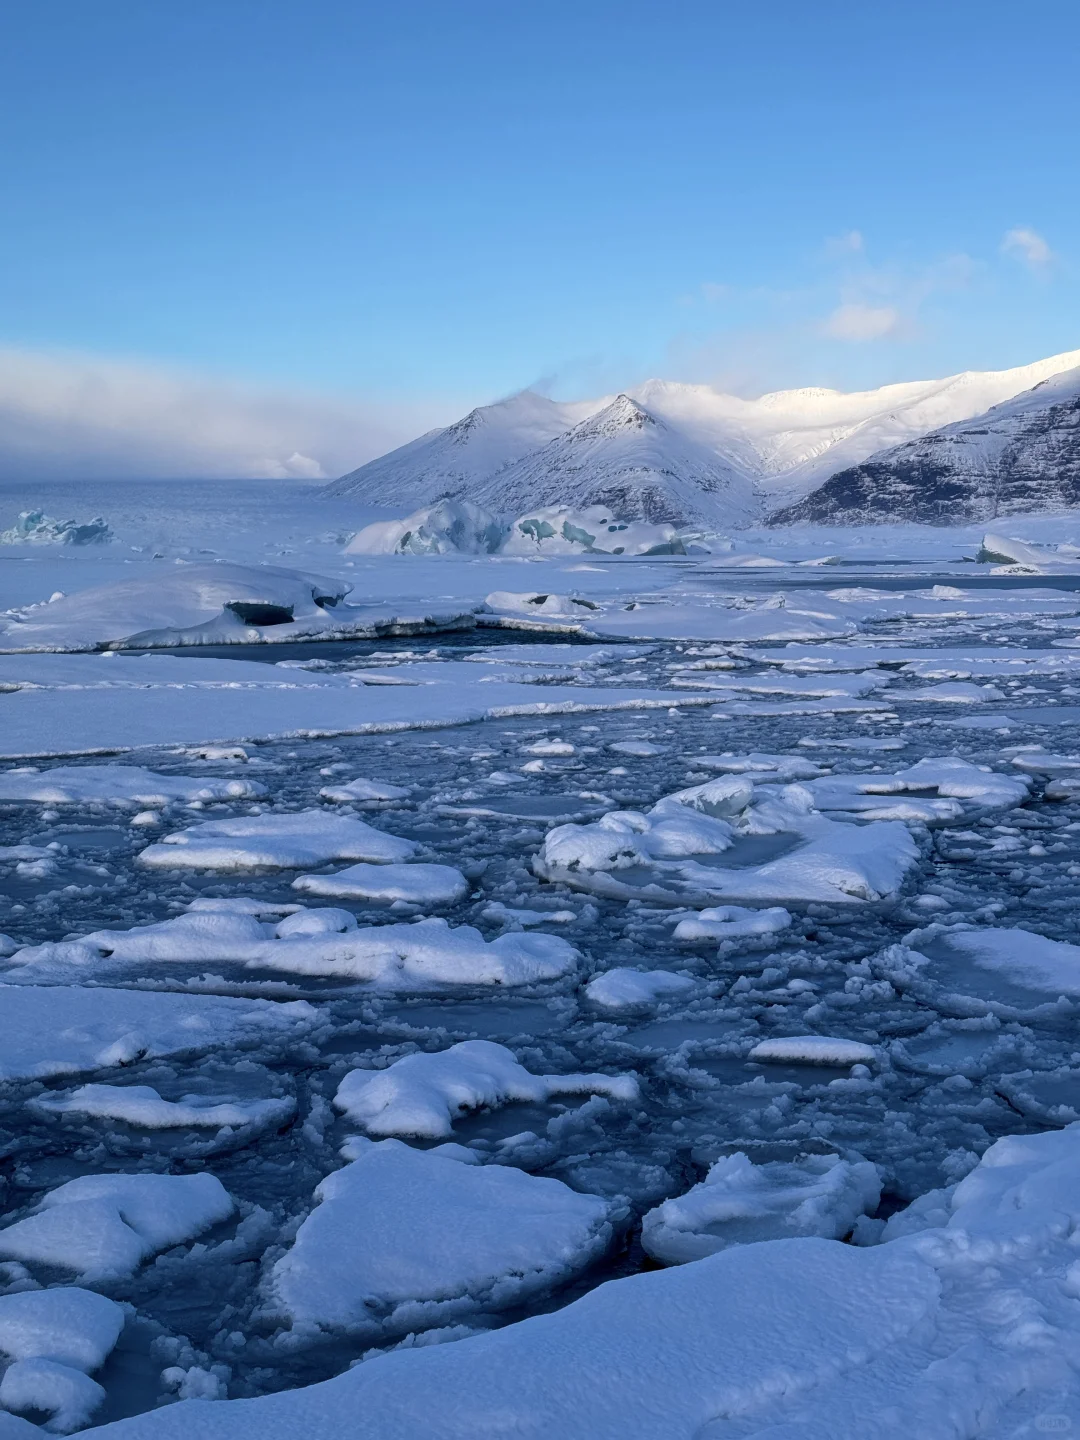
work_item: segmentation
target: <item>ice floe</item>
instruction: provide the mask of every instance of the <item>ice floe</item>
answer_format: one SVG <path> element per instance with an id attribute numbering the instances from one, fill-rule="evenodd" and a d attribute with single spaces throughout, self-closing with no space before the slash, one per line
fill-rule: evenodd
<path id="1" fill-rule="evenodd" d="M 790 912 L 781 907 L 768 907 L 757 909 L 735 906 L 719 906 L 705 909 L 678 922 L 673 935 L 676 940 L 691 942 L 716 940 L 720 941 L 774 935 L 791 926 L 793 920 Z"/>
<path id="2" fill-rule="evenodd" d="M 604 1008 L 613 1010 L 638 1007 L 685 995 L 697 987 L 697 983 L 693 978 L 668 971 L 643 971 L 625 967 L 617 967 L 595 976 L 585 987 L 584 993 L 591 1002 Z"/>
<path id="3" fill-rule="evenodd" d="M 243 969 L 366 982 L 380 988 L 413 990 L 428 985 L 526 985 L 559 978 L 576 970 L 580 952 L 559 936 L 508 931 L 488 943 L 477 929 L 432 918 L 413 923 L 359 927 L 351 913 L 337 909 L 289 915 L 275 924 L 262 921 L 255 914 L 192 907 L 188 912 L 165 921 L 121 931 L 101 930 L 73 939 L 19 949 L 11 958 L 5 978 L 33 985 L 120 974 L 145 964 L 201 965 L 233 963 Z"/>
<path id="4" fill-rule="evenodd" d="M 510 1049 L 487 1040 L 464 1041 L 438 1053 L 420 1053 L 404 1057 L 383 1070 L 352 1070 L 344 1077 L 334 1098 L 334 1105 L 372 1136 L 438 1138 L 451 1135 L 453 1122 L 468 1110 L 497 1107 L 512 1101 L 544 1102 L 559 1094 L 600 1094 L 623 1101 L 636 1100 L 640 1089 L 635 1077 L 594 1074 L 537 1075 L 518 1063 Z"/>
<path id="5" fill-rule="evenodd" d="M 31 1109 L 55 1116 L 71 1115 L 117 1120 L 148 1129 L 167 1129 L 183 1127 L 227 1127 L 245 1129 L 283 1123 L 295 1112 L 295 1101 L 290 1098 L 250 1100 L 192 1094 L 182 1096 L 179 1101 L 167 1101 L 152 1086 L 88 1084 L 66 1093 L 42 1095 L 31 1101 Z"/>
<path id="6" fill-rule="evenodd" d="M 44 770 L 26 766 L 0 772 L 0 801 L 49 805 L 77 805 L 92 804 L 160 808 L 180 802 L 186 803 L 258 798 L 266 795 L 266 788 L 255 780 L 160 774 L 133 766 L 114 764 L 90 764 L 79 766 L 58 766 Z"/>
<path id="7" fill-rule="evenodd" d="M 750 1058 L 754 1061 L 834 1066 L 846 1066 L 875 1063 L 878 1055 L 872 1046 L 859 1041 L 819 1035 L 801 1035 L 799 1036 L 775 1037 L 757 1043 L 750 1051 Z"/>
<path id="8" fill-rule="evenodd" d="M 313 1027 L 317 1012 L 303 1000 L 283 1003 L 209 995 L 184 995 L 31 983 L 0 986 L 0 1078 L 9 1080 L 72 1074 L 127 1064 L 136 1059 L 190 1053 L 302 1035 Z"/>
<path id="9" fill-rule="evenodd" d="M 141 851 L 137 859 L 141 865 L 163 869 L 200 868 L 228 871 L 267 868 L 272 869 L 311 868 L 334 861 L 350 860 L 381 864 L 409 860 L 417 849 L 416 842 L 387 834 L 354 817 L 313 810 L 292 813 L 273 813 L 207 821 L 169 835 Z"/>
<path id="10" fill-rule="evenodd" d="M 387 902 L 406 902 L 422 906 L 445 906 L 454 904 L 468 893 L 469 883 L 460 870 L 450 866 L 426 863 L 402 864 L 358 864 L 332 874 L 302 875 L 292 882 L 292 889 L 316 896 L 359 899 Z"/>
<path id="11" fill-rule="evenodd" d="M 217 1178 L 205 1172 L 195 1175 L 115 1174 L 86 1175 L 69 1181 L 46 1194 L 34 1213 L 0 1231 L 0 1256 L 32 1265 L 65 1269 L 90 1280 L 131 1274 L 150 1256 L 195 1237 L 233 1214 L 236 1204 Z"/>
<path id="12" fill-rule="evenodd" d="M 875 1166 L 863 1160 L 849 1160 L 835 1154 L 805 1154 L 796 1159 L 755 1164 L 745 1153 L 737 1152 L 715 1161 L 704 1180 L 686 1193 L 666 1201 L 643 1217 L 642 1245 L 648 1255 L 668 1265 L 699 1260 L 733 1245 L 810 1235 L 839 1240 L 850 1232 L 858 1216 L 875 1212 L 880 1198 L 881 1176 Z"/>
<path id="13" fill-rule="evenodd" d="M 743 776 L 727 776 L 666 796 L 647 813 L 614 810 L 593 824 L 560 826 L 549 832 L 533 864 L 540 877 L 615 898 L 647 898 L 669 903 L 721 900 L 794 902 L 827 900 L 842 903 L 876 900 L 895 893 L 918 858 L 919 849 L 905 825 L 889 820 L 858 826 L 832 820 L 816 811 L 809 781 L 769 792 L 756 804 L 753 784 Z M 728 852 L 747 862 L 727 868 L 710 858 Z"/>
<path id="14" fill-rule="evenodd" d="M 351 781 L 322 787 L 319 792 L 320 798 L 336 803 L 389 803 L 407 798 L 411 792 L 406 788 L 359 777 Z"/>
<path id="15" fill-rule="evenodd" d="M 290 1320 L 294 1340 L 301 1341 L 322 1330 L 336 1330 L 372 1340 L 460 1321 L 463 1317 L 507 1309 L 532 1295 L 555 1289 L 600 1256 L 612 1244 L 615 1207 L 598 1196 L 574 1192 L 561 1182 L 499 1165 L 473 1166 L 446 1155 L 419 1151 L 393 1139 L 364 1145 L 357 1159 L 324 1179 L 315 1191 L 316 1206 L 299 1228 L 293 1246 L 274 1266 L 269 1285 L 270 1303 Z"/>

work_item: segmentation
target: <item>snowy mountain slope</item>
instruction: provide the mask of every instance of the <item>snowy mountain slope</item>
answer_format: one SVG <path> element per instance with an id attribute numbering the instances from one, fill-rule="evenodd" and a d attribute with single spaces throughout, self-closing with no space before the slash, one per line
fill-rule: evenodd
<path id="1" fill-rule="evenodd" d="M 973 419 L 941 427 L 924 436 L 879 453 L 858 465 L 842 470 L 800 502 L 773 513 L 770 524 L 810 523 L 853 524 L 904 522 L 951 524 L 989 520 L 1001 515 L 1070 508 L 1080 504 L 1080 366 L 1057 376 Z"/>
<path id="2" fill-rule="evenodd" d="M 478 502 L 495 511 L 517 514 L 534 505 L 607 506 L 620 520 L 745 525 L 755 518 L 759 509 L 751 481 L 723 461 L 711 450 L 649 411 L 623 393 L 607 406 L 536 451 L 482 482 L 473 492 Z"/>
<path id="3" fill-rule="evenodd" d="M 769 508 L 793 503 L 840 469 L 858 464 L 873 454 L 948 424 L 972 418 L 1057 374 L 1080 365 L 1080 350 L 1008 370 L 964 373 L 936 380 L 908 382 L 852 394 L 818 388 L 774 392 L 750 400 L 698 385 L 650 379 L 625 394 L 685 442 L 709 452 L 722 469 L 755 483 Z M 477 410 L 448 428 L 433 431 L 339 479 L 323 491 L 328 497 L 353 497 L 367 504 L 391 506 L 402 513 L 448 495 L 477 501 L 500 488 L 487 483 L 506 469 L 530 458 L 582 422 L 597 416 L 612 403 L 611 397 L 563 404 L 528 391 Z M 562 498 L 576 505 L 591 503 L 583 492 Z M 681 451 L 668 468 L 684 470 L 688 459 Z M 565 458 L 558 448 L 548 458 Z"/>
<path id="4" fill-rule="evenodd" d="M 355 496 L 370 504 L 410 509 L 450 495 L 456 498 L 474 498 L 472 487 L 480 480 L 547 443 L 606 402 L 559 403 L 527 390 L 494 404 L 477 408 L 451 426 L 430 432 L 336 480 L 322 492 L 328 497 Z"/>

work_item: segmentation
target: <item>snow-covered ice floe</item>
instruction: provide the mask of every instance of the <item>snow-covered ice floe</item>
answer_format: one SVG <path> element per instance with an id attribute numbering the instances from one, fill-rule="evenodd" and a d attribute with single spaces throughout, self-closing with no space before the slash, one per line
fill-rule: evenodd
<path id="1" fill-rule="evenodd" d="M 982 812 L 1017 806 L 1029 798 L 1030 784 L 1023 776 L 1004 775 L 956 758 L 924 759 L 899 772 L 832 775 L 804 782 L 816 809 L 826 813 L 852 813 L 868 820 L 902 820 L 929 823 L 970 818 Z"/>
<path id="2" fill-rule="evenodd" d="M 228 1127 L 242 1129 L 285 1123 L 295 1111 L 295 1101 L 290 1098 L 250 1100 L 189 1094 L 176 1101 L 167 1101 L 152 1086 L 88 1084 L 66 1093 L 42 1095 L 29 1102 L 32 1109 L 54 1116 L 70 1115 L 117 1120 L 148 1129 L 167 1129 L 183 1127 Z"/>
<path id="3" fill-rule="evenodd" d="M 454 867 L 437 864 L 420 863 L 400 865 L 367 863 L 354 865 L 332 874 L 302 875 L 292 882 L 292 888 L 303 893 L 318 896 L 392 902 L 407 902 L 423 906 L 443 906 L 455 904 L 468 893 L 469 884 L 462 872 Z"/>
<path id="4" fill-rule="evenodd" d="M 283 1003 L 209 995 L 185 995 L 32 983 L 0 986 L 0 1079 L 13 1080 L 72 1074 L 123 1065 L 140 1058 L 160 1057 L 301 1036 L 313 1028 L 317 1012 L 303 1000 Z"/>
<path id="5" fill-rule="evenodd" d="M 58 766 L 45 770 L 25 766 L 0 772 L 0 801 L 49 805 L 76 805 L 93 804 L 161 808 L 180 802 L 186 803 L 259 798 L 267 793 L 264 786 L 253 780 L 160 774 L 133 766 L 114 764 L 91 764 L 79 766 Z"/>
<path id="6" fill-rule="evenodd" d="M 215 1176 L 203 1172 L 195 1175 L 101 1174 L 78 1177 L 47 1193 L 34 1213 L 0 1231 L 0 1257 L 34 1265 L 66 1269 L 87 1280 L 132 1274 L 149 1256 L 191 1239 L 234 1214 L 235 1202 Z"/>
<path id="7" fill-rule="evenodd" d="M 810 1234 L 836 1240 L 848 1235 L 859 1215 L 872 1214 L 879 1202 L 882 1181 L 876 1166 L 864 1160 L 849 1160 L 834 1154 L 807 1154 L 793 1160 L 755 1164 L 745 1153 L 737 1152 L 715 1161 L 705 1179 L 685 1194 L 666 1201 L 643 1217 L 642 1246 L 652 1258 L 669 1265 L 700 1260 L 729 1246 Z"/>
<path id="8" fill-rule="evenodd" d="M 352 816 L 310 810 L 291 813 L 270 813 L 204 822 L 169 835 L 139 853 L 139 864 L 163 869 L 200 868 L 228 871 L 265 868 L 277 869 L 310 868 L 334 861 L 353 860 L 379 864 L 399 862 L 411 858 L 418 848 L 415 842 L 385 833 Z"/>
<path id="9" fill-rule="evenodd" d="M 1006 1020 L 1056 1012 L 1071 1017 L 1080 1003 L 1080 946 L 1051 939 L 1020 927 L 981 927 L 959 924 L 933 925 L 906 935 L 902 945 L 891 946 L 871 960 L 872 969 L 901 991 L 928 998 L 943 1012 L 964 1015 L 994 1014 Z"/>
<path id="10" fill-rule="evenodd" d="M 766 791 L 758 800 L 749 778 L 727 776 L 668 795 L 647 812 L 613 811 L 591 825 L 562 825 L 549 832 L 533 865 L 540 877 L 615 898 L 645 898 L 667 903 L 706 903 L 715 900 L 854 903 L 893 896 L 919 858 L 919 848 L 906 825 L 892 820 L 857 826 L 832 820 L 817 811 L 809 785 L 798 784 Z M 746 861 L 726 868 L 712 858 L 727 853 Z M 751 859 L 771 849 L 776 858 Z"/>
<path id="11" fill-rule="evenodd" d="M 606 1009 L 618 1010 L 652 1005 L 657 1002 L 684 996 L 698 986 L 693 978 L 668 971 L 643 971 L 625 967 L 617 967 L 597 975 L 585 986 L 584 993 L 591 1002 Z"/>
<path id="12" fill-rule="evenodd" d="M 681 941 L 692 942 L 717 940 L 721 941 L 774 935 L 790 927 L 792 919 L 790 912 L 781 907 L 769 907 L 758 909 L 736 906 L 722 906 L 705 909 L 679 921 L 674 932 L 674 938 Z"/>
<path id="13" fill-rule="evenodd" d="M 634 1101 L 640 1090 L 635 1077 L 594 1074 L 536 1075 L 519 1064 L 507 1047 L 483 1040 L 461 1042 L 440 1053 L 407 1055 L 384 1070 L 352 1070 L 341 1080 L 333 1104 L 370 1135 L 433 1138 L 450 1136 L 453 1122 L 468 1110 L 497 1107 L 512 1101 L 544 1102 L 559 1094 L 602 1094 L 618 1100 Z"/>
<path id="14" fill-rule="evenodd" d="M 268 1303 L 289 1319 L 294 1344 L 321 1330 L 338 1330 L 372 1340 L 460 1321 L 464 1317 L 502 1310 L 561 1285 L 601 1255 L 611 1244 L 618 1207 L 598 1196 L 576 1193 L 558 1180 L 535 1177 L 508 1166 L 469 1164 L 455 1155 L 419 1151 L 393 1139 L 365 1143 L 352 1163 L 326 1177 L 315 1190 L 316 1206 L 300 1227 L 293 1246 L 272 1269 Z"/>
<path id="15" fill-rule="evenodd" d="M 121 931 L 100 930 L 75 939 L 24 947 L 10 957 L 5 979 L 34 985 L 123 974 L 143 965 L 235 964 L 243 969 L 364 982 L 381 989 L 404 990 L 446 986 L 528 985 L 560 978 L 576 970 L 580 953 L 563 938 L 541 933 L 506 932 L 489 942 L 475 928 L 432 918 L 415 923 L 359 927 L 350 911 L 332 909 L 298 912 L 274 923 L 260 920 L 257 914 L 203 908 L 196 903 L 186 913 L 165 921 Z"/>
<path id="16" fill-rule="evenodd" d="M 383 804 L 407 798 L 410 793 L 410 789 L 361 777 L 351 781 L 322 787 L 319 792 L 320 798 L 336 803 Z"/>
<path id="17" fill-rule="evenodd" d="M 873 1047 L 863 1042 L 814 1034 L 771 1038 L 758 1043 L 750 1050 L 750 1059 L 757 1061 L 835 1066 L 844 1066 L 873 1063 L 877 1057 Z"/>

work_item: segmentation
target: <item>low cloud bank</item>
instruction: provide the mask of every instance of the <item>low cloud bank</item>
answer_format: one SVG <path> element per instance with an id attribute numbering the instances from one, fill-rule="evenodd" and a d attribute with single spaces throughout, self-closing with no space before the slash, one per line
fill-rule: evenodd
<path id="1" fill-rule="evenodd" d="M 392 404 L 361 398 L 329 397 L 244 385 L 146 363 L 118 361 L 94 356 L 0 347 L 0 480 L 67 478 L 266 478 L 316 481 L 338 475 L 414 437 L 418 432 L 455 418 L 455 406 Z"/>

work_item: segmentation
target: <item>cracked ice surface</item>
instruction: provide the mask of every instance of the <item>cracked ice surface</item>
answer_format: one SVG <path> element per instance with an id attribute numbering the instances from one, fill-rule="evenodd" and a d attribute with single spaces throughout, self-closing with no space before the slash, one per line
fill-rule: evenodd
<path id="1" fill-rule="evenodd" d="M 859 568 L 838 540 L 759 539 L 776 564 L 725 566 L 720 558 L 570 568 L 570 561 L 356 559 L 346 610 L 316 606 L 246 642 L 242 617 L 133 616 L 131 631 L 203 628 L 198 653 L 0 655 L 0 734 L 11 764 L 0 775 L 0 1127 L 5 1159 L 0 1244 L 0 1407 L 64 1428 L 122 1422 L 104 1437 L 351 1436 L 377 1413 L 380 1436 L 470 1436 L 510 1424 L 518 1434 L 738 1440 L 761 1432 L 827 1440 L 888 1422 L 896 1435 L 1002 1437 L 1080 1422 L 1075 1278 L 1080 1125 L 1080 594 L 1068 573 L 1006 578 L 950 558 L 948 535 L 874 538 L 849 536 L 855 550 L 916 563 Z M 143 563 L 77 558 L 49 565 L 43 590 L 4 601 L 19 606 Z M 506 609 L 516 628 L 437 633 L 436 614 L 472 626 L 486 595 L 521 595 L 527 582 L 554 602 Z M 96 645 L 92 610 L 58 606 L 14 624 Z M 219 1186 L 197 1203 L 141 1198 L 133 1182 L 199 1180 Z M 295 573 L 335 577 L 341 549 L 311 542 Z M 842 563 L 800 570 L 799 542 Z M 296 645 L 348 626 L 351 640 Z M 16 1314 L 39 1296 L 62 1308 Z"/>

